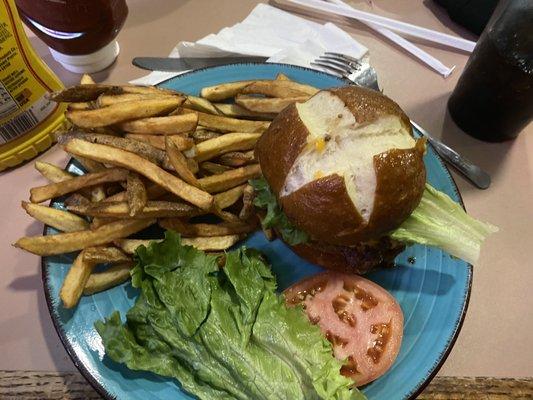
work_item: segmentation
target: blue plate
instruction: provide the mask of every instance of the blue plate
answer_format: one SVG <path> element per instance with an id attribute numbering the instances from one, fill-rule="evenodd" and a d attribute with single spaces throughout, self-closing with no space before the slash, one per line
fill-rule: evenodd
<path id="1" fill-rule="evenodd" d="M 464 261 L 452 258 L 438 249 L 418 245 L 407 248 L 397 259 L 398 268 L 374 272 L 367 276 L 390 291 L 400 303 L 405 317 L 404 338 L 398 358 L 386 375 L 364 387 L 363 392 L 371 399 L 406 399 L 416 397 L 436 373 L 448 355 L 459 332 L 467 307 L 472 276 L 472 267 Z M 103 397 L 132 400 L 171 399 L 191 399 L 192 397 L 181 391 L 178 382 L 151 373 L 133 372 L 105 357 L 101 341 L 93 326 L 95 321 L 108 316 L 117 309 L 123 316 L 133 304 L 137 293 L 128 283 L 83 299 L 74 310 L 66 310 L 60 304 L 59 291 L 64 278 L 74 258 L 74 254 L 43 258 L 42 271 L 45 292 L 53 322 L 68 353 L 79 370 Z M 295 66 L 276 64 L 236 64 L 193 71 L 167 81 L 160 86 L 196 95 L 202 87 L 232 81 L 255 79 L 273 79 L 280 71 L 296 81 L 322 88 L 345 85 L 342 80 L 327 74 Z M 256 232 L 245 241 L 246 246 L 258 248 L 267 254 L 282 289 L 302 278 L 317 273 L 321 269 L 301 259 L 279 240 L 268 242 L 262 233 Z M 448 171 L 431 147 L 425 157 L 428 180 L 435 187 L 461 202 L 457 188 Z M 84 173 L 79 165 L 71 162 L 67 168 L 71 173 Z M 46 226 L 44 234 L 55 234 L 54 230 Z M 56 200 L 53 206 L 62 207 L 62 201 Z"/>

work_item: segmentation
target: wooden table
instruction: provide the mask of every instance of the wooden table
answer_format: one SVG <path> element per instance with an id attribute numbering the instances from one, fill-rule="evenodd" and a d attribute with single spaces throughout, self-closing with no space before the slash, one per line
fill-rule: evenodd
<path id="1" fill-rule="evenodd" d="M 78 372 L 65 373 L 25 371 L 0 371 L 0 398 L 4 400 L 97 400 L 102 399 Z M 417 399 L 422 400 L 501 400 L 505 399 L 524 400 L 533 398 L 533 380 L 526 378 L 521 379 L 513 378 L 474 378 L 444 377 L 440 376 L 435 378 Z"/>
<path id="2" fill-rule="evenodd" d="M 499 144 L 482 143 L 464 134 L 453 124 L 446 112 L 446 102 L 466 62 L 468 55 L 438 46 L 418 45 L 448 65 L 456 65 L 458 69 L 446 80 L 360 24 L 338 21 L 339 25 L 370 49 L 371 62 L 375 66 L 385 93 L 397 101 L 411 118 L 491 173 L 494 182 L 489 190 L 480 191 L 456 175 L 456 179 L 469 212 L 500 227 L 501 231 L 489 239 L 475 270 L 470 306 L 460 335 L 447 361 L 421 398 L 525 398 L 533 398 L 531 378 L 533 374 L 533 347 L 531 343 L 533 299 L 530 288 L 533 277 L 531 239 L 533 235 L 532 201 L 533 197 L 533 163 L 527 154 L 533 154 L 533 137 L 531 124 L 515 141 Z M 40 258 L 10 247 L 20 236 L 41 234 L 42 226 L 28 218 L 20 208 L 20 200 L 27 198 L 30 187 L 45 183 L 34 170 L 31 162 L 0 175 L 0 262 L 2 266 L 0 285 L 0 302 L 3 306 L 0 319 L 0 370 L 13 372 L 0 372 L 0 399 L 91 399 L 97 396 L 78 374 L 55 333 L 45 303 L 40 276 Z M 95 75 L 96 81 L 123 82 L 142 76 L 144 72 L 131 66 L 130 61 L 133 56 L 165 56 L 179 40 L 195 40 L 241 21 L 258 2 L 253 0 L 157 0 L 129 0 L 130 15 L 119 37 L 121 53 L 116 63 L 109 69 Z M 467 32 L 454 24 L 429 0 L 373 0 L 374 12 L 437 30 L 473 39 Z M 53 61 L 46 47 L 33 36 L 30 40 L 43 58 L 67 85 L 78 83 L 79 76 L 65 71 Z M 63 152 L 55 148 L 40 156 L 39 160 L 65 165 L 67 159 Z M 370 9 L 365 0 L 352 1 L 359 9 Z M 489 378 L 453 378 L 458 377 L 491 377 Z M 496 379 L 508 377 L 521 379 Z"/>

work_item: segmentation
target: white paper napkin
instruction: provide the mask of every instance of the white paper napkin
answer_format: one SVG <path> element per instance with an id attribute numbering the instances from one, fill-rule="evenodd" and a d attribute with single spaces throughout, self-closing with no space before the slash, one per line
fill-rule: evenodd
<path id="1" fill-rule="evenodd" d="M 254 9 L 243 21 L 231 27 L 225 28 L 216 34 L 211 34 L 196 42 L 180 42 L 170 53 L 169 57 L 214 57 L 248 55 L 269 57 L 268 62 L 278 62 L 310 67 L 310 63 L 326 51 L 338 52 L 360 59 L 368 56 L 368 49 L 362 45 L 341 29 L 331 23 L 321 24 L 306 20 L 289 13 L 265 4 L 259 4 Z M 130 82 L 134 84 L 155 84 L 180 74 L 173 72 L 162 72 L 158 71 Z"/>

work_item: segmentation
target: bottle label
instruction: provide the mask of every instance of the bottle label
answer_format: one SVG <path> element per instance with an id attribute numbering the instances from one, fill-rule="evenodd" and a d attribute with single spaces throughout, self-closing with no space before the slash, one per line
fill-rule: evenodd
<path id="1" fill-rule="evenodd" d="M 51 92 L 50 88 L 41 80 L 28 61 L 25 54 L 21 51 L 22 47 L 21 42 L 14 24 L 14 16 L 6 3 L 6 7 L 0 7 L 0 145 L 4 144 L 21 136 L 34 129 L 51 115 L 59 105 L 47 99 L 46 95 Z M 6 1 L 0 0 L 0 4 Z"/>

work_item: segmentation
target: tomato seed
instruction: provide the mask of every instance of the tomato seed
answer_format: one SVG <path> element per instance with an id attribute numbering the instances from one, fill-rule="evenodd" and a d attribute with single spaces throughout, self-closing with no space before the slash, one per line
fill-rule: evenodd
<path id="1" fill-rule="evenodd" d="M 388 342 L 390 337 L 390 323 L 383 323 L 379 324 L 372 324 L 370 331 L 372 334 L 376 334 L 379 336 L 372 342 L 372 347 L 367 349 L 367 355 L 372 358 L 374 363 L 378 363 L 384 350 L 384 348 Z"/>
<path id="2" fill-rule="evenodd" d="M 357 368 L 357 363 L 354 358 L 351 354 L 348 358 L 347 363 L 342 366 L 340 372 L 343 376 L 345 376 L 349 377 L 359 373 L 358 369 Z"/>

